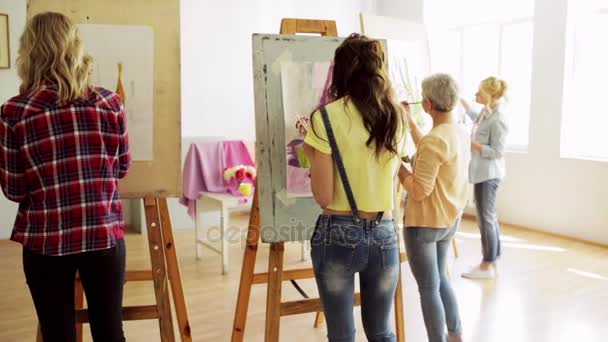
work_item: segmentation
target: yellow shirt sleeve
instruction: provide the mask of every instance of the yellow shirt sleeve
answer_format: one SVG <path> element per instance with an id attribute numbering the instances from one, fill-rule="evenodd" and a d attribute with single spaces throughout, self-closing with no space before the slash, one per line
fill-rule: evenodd
<path id="1" fill-rule="evenodd" d="M 399 157 L 404 157 L 408 156 L 407 147 L 408 140 L 407 137 L 408 132 L 407 130 L 403 130 L 403 132 L 400 137 L 399 139 L 398 148 Z"/>
<path id="2" fill-rule="evenodd" d="M 401 121 L 398 126 L 398 135 L 397 133 L 398 141 L 398 153 L 400 158 L 408 156 L 407 148 L 409 132 L 409 128 L 406 122 L 405 121 Z"/>
<path id="3" fill-rule="evenodd" d="M 440 167 L 444 160 L 447 152 L 447 144 L 442 140 L 433 136 L 425 136 L 420 142 L 417 153 L 412 175 L 405 180 L 405 187 L 408 192 L 414 201 L 420 201 L 429 196 L 435 188 L 436 181 Z"/>
<path id="4" fill-rule="evenodd" d="M 325 154 L 331 154 L 331 149 L 323 121 L 321 111 L 317 111 L 312 115 L 311 124 L 305 138 L 304 142 L 319 151 Z"/>

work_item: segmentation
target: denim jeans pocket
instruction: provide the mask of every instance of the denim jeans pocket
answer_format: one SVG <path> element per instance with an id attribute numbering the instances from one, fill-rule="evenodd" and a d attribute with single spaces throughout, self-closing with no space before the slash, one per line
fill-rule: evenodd
<path id="1" fill-rule="evenodd" d="M 329 221 L 327 217 L 321 214 L 316 221 L 316 225 L 310 240 L 311 251 L 310 251 L 313 268 L 315 273 L 320 269 L 325 253 L 326 236 L 329 225 Z"/>
<path id="2" fill-rule="evenodd" d="M 398 235 L 397 236 L 396 232 L 389 237 L 379 242 L 379 247 L 381 252 L 383 269 L 391 267 L 399 263 Z"/>
<path id="3" fill-rule="evenodd" d="M 323 269 L 328 271 L 337 272 L 350 272 L 352 266 L 354 255 L 356 251 L 356 247 L 362 242 L 363 236 L 362 230 L 357 226 L 352 226 L 347 225 L 343 226 L 333 226 L 326 234 L 326 239 L 323 262 Z"/>

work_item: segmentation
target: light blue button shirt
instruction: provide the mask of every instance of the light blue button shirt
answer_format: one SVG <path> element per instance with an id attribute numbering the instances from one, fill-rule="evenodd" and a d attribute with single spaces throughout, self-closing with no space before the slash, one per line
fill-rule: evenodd
<path id="1" fill-rule="evenodd" d="M 476 123 L 477 128 L 471 140 L 482 145 L 481 153 L 472 149 L 471 157 L 471 161 L 469 165 L 469 181 L 473 184 L 478 184 L 493 179 L 502 179 L 506 174 L 504 155 L 506 144 L 506 139 L 508 132 L 508 127 L 506 119 L 498 106 L 491 113 L 484 108 L 481 112 L 477 112 L 471 109 L 466 112 L 469 117 Z"/>

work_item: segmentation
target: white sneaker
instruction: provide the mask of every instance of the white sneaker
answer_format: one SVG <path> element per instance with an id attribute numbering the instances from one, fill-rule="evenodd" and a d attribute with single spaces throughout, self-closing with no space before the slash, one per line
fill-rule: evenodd
<path id="1" fill-rule="evenodd" d="M 496 273 L 495 268 L 491 267 L 486 270 L 482 270 L 478 265 L 467 272 L 463 273 L 462 276 L 463 278 L 472 279 L 495 279 L 496 277 Z"/>

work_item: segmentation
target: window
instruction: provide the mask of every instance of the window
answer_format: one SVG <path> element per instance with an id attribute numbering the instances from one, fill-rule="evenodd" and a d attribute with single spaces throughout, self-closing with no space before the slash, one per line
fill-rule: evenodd
<path id="1" fill-rule="evenodd" d="M 463 98 L 472 102 L 480 81 L 491 75 L 497 75 L 507 81 L 509 86 L 507 103 L 505 109 L 509 121 L 510 131 L 507 141 L 510 150 L 527 150 L 530 110 L 533 33 L 533 2 L 520 0 L 510 2 L 491 0 L 462 0 L 467 3 L 452 2 L 449 17 L 442 18 L 429 14 L 446 13 L 445 6 L 450 6 L 446 0 L 426 0 L 425 13 L 429 13 L 427 21 L 431 29 L 430 40 L 431 58 L 431 67 L 434 72 L 446 72 L 452 74 L 460 84 Z"/>
<path id="2" fill-rule="evenodd" d="M 499 62 L 498 56 L 499 48 L 499 26 L 495 24 L 485 24 L 481 25 L 470 26 L 459 29 L 462 33 L 463 41 L 462 52 L 462 77 L 461 81 L 462 93 L 463 98 L 470 100 L 474 98 L 474 94 L 477 92 L 480 81 L 489 76 L 497 74 Z"/>
<path id="3" fill-rule="evenodd" d="M 608 161 L 608 135 L 605 130 L 608 125 L 608 114 L 605 109 L 606 85 L 608 78 L 608 45 L 602 43 L 608 30 L 608 1 L 576 1 L 570 0 L 569 8 L 568 38 L 566 52 L 566 63 L 564 85 L 563 110 L 561 126 L 561 156 L 565 158 L 587 159 Z"/>
<path id="4" fill-rule="evenodd" d="M 454 52 L 461 51 L 462 37 L 461 33 L 458 31 L 431 31 L 429 34 L 429 40 L 431 59 L 431 65 L 435 72 L 444 72 L 452 75 L 456 80 L 460 80 L 461 76 L 460 72 L 461 68 L 461 58 Z"/>
<path id="5" fill-rule="evenodd" d="M 533 32 L 533 24 L 531 20 L 525 20 L 502 25 L 499 73 L 507 81 L 509 86 L 508 95 L 508 112 L 510 132 L 507 141 L 511 149 L 526 149 L 528 142 L 528 135 L 531 99 L 532 54 L 533 44 L 532 38 Z"/>

